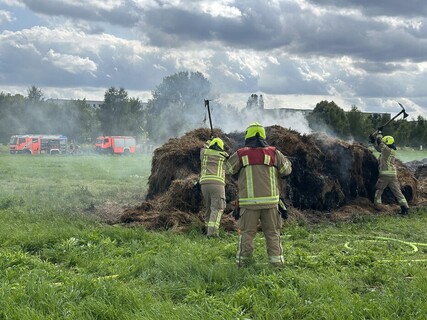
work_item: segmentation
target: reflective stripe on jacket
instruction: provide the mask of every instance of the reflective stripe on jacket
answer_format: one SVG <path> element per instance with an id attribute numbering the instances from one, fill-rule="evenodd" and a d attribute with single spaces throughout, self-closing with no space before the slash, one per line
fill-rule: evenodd
<path id="1" fill-rule="evenodd" d="M 238 173 L 239 203 L 239 207 L 249 207 L 268 208 L 278 206 L 280 190 L 278 176 L 285 176 L 290 174 L 292 170 L 290 161 L 279 151 L 272 147 L 265 148 L 244 148 L 240 149 L 229 158 L 227 162 L 227 170 L 232 174 Z"/>
<path id="2" fill-rule="evenodd" d="M 225 185 L 225 174 L 224 161 L 228 156 L 227 152 L 214 150 L 212 149 L 202 148 L 200 153 L 201 165 L 201 176 L 199 181 L 201 184 L 206 183 L 212 183 Z"/>

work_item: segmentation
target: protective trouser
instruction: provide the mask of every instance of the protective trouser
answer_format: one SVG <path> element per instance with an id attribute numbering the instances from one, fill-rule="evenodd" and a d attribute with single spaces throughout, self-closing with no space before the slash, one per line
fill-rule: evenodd
<path id="1" fill-rule="evenodd" d="M 374 204 L 377 205 L 381 205 L 382 203 L 381 197 L 382 197 L 383 192 L 387 186 L 389 187 L 393 194 L 396 198 L 400 206 L 405 206 L 403 207 L 409 208 L 406 198 L 404 196 L 401 191 L 399 182 L 398 181 L 397 176 L 393 175 L 382 175 L 384 176 L 380 176 L 376 184 L 376 190 L 374 200 Z"/>
<path id="2" fill-rule="evenodd" d="M 205 222 L 207 233 L 208 236 L 217 235 L 219 234 L 219 230 L 221 218 L 225 207 L 225 186 L 218 184 L 208 184 L 201 184 L 201 189 L 203 196 L 204 204 L 206 209 Z"/>
<path id="3" fill-rule="evenodd" d="M 246 207 L 240 209 L 240 218 L 237 223 L 240 230 L 238 245 L 238 250 L 236 256 L 236 262 L 239 266 L 243 266 L 252 260 L 253 250 L 253 241 L 257 232 L 258 221 L 261 221 L 261 226 L 266 240 L 267 252 L 270 263 L 275 266 L 283 265 L 284 262 L 283 251 L 280 240 L 280 232 L 282 225 L 282 220 L 277 207 L 265 209 L 257 209 L 253 210 Z"/>

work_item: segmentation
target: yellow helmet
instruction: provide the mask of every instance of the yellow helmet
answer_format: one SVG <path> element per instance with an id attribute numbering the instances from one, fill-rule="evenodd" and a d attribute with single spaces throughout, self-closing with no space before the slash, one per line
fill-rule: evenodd
<path id="1" fill-rule="evenodd" d="M 382 139 L 383 142 L 387 145 L 392 145 L 394 142 L 394 138 L 391 136 L 384 136 Z"/>
<path id="2" fill-rule="evenodd" d="M 265 130 L 263 126 L 257 122 L 250 124 L 246 131 L 245 138 L 246 139 L 256 136 L 257 132 L 259 135 L 262 139 L 266 139 L 266 135 Z"/>
<path id="3" fill-rule="evenodd" d="M 224 144 L 222 140 L 218 137 L 211 139 L 208 145 L 209 148 L 213 147 L 215 144 L 222 150 L 224 150 Z"/>

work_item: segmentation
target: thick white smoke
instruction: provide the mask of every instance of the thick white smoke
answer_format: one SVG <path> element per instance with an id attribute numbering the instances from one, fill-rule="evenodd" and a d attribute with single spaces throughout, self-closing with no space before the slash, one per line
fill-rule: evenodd
<path id="1" fill-rule="evenodd" d="M 297 131 L 303 134 L 311 133 L 312 131 L 309 126 L 306 118 L 303 112 L 295 111 L 286 111 L 286 109 L 263 109 L 251 110 L 241 109 L 238 113 L 236 118 L 222 118 L 220 123 L 216 123 L 213 125 L 220 128 L 227 133 L 237 131 L 244 131 L 250 123 L 258 122 L 264 126 L 268 126 L 277 125 Z M 215 113 L 213 113 L 213 122 L 215 119 Z"/>
<path id="2" fill-rule="evenodd" d="M 280 126 L 297 131 L 303 134 L 312 133 L 305 115 L 307 112 L 303 109 L 296 109 L 274 108 L 277 107 L 275 103 L 271 103 L 270 99 L 264 99 L 263 95 L 252 94 L 252 95 L 246 97 L 246 101 L 244 101 L 238 96 L 236 100 L 228 104 L 228 107 L 223 108 L 223 113 L 229 116 L 223 116 L 213 113 L 213 118 L 221 120 L 214 125 L 220 128 L 225 132 L 244 131 L 249 124 L 254 122 L 258 122 L 264 126 L 280 125 Z"/>

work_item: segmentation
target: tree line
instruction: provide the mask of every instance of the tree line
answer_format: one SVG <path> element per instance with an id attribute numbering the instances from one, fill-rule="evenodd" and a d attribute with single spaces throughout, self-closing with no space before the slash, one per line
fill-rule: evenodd
<path id="1" fill-rule="evenodd" d="M 388 121 L 394 116 L 388 113 L 365 113 L 359 110 L 356 106 L 352 106 L 350 111 L 345 111 L 333 102 L 321 101 L 316 106 L 307 118 L 310 128 L 315 131 L 321 131 L 345 140 L 353 140 L 362 143 L 367 143 L 369 135 Z M 408 121 L 402 117 L 397 118 L 384 128 L 383 135 L 392 135 L 399 146 L 406 146 L 418 148 L 420 145 L 427 146 L 427 122 L 422 116 L 418 116 L 416 120 Z M 398 107 L 396 114 L 401 110 Z"/>
<path id="2" fill-rule="evenodd" d="M 27 96 L 0 92 L 0 143 L 7 144 L 11 135 L 36 133 L 49 134 L 62 134 L 67 136 L 69 140 L 78 143 L 91 143 L 98 135 L 129 135 L 148 138 L 155 143 L 162 143 L 172 137 L 179 136 L 190 130 L 206 125 L 206 108 L 204 108 L 204 99 L 209 98 L 218 123 L 231 119 L 239 119 L 242 110 L 229 105 L 225 106 L 217 102 L 219 94 L 214 91 L 209 80 L 202 73 L 182 71 L 166 77 L 152 92 L 152 98 L 145 104 L 137 98 L 129 97 L 126 89 L 111 87 L 105 91 L 103 103 L 98 107 L 92 107 L 85 99 L 61 102 L 45 99 L 42 90 L 33 85 L 27 91 Z M 333 102 L 321 101 L 307 117 L 310 128 L 314 131 L 322 131 L 346 140 L 353 140 L 367 144 L 367 136 L 390 119 L 390 114 L 373 114 L 363 113 L 354 105 L 348 113 Z M 393 135 L 400 146 L 409 146 L 416 147 L 426 144 L 427 134 L 426 120 L 419 116 L 416 121 L 396 120 L 386 127 L 384 134 Z M 262 96 L 250 95 L 246 107 L 250 113 L 254 105 L 261 109 L 264 103 Z M 241 124 L 236 121 L 236 128 Z"/>
<path id="3" fill-rule="evenodd" d="M 86 99 L 80 100 L 60 101 L 45 99 L 42 90 L 33 85 L 27 91 L 26 97 L 20 94 L 12 95 L 8 93 L 0 92 L 0 143 L 7 144 L 11 136 L 17 134 L 62 134 L 67 136 L 69 140 L 78 143 L 91 143 L 98 135 L 129 135 L 148 138 L 155 142 L 163 142 L 169 138 L 183 134 L 187 131 L 201 126 L 204 112 L 203 102 L 206 97 L 216 98 L 212 92 L 210 82 L 199 72 L 179 72 L 163 79 L 162 83 L 152 91 L 152 97 L 147 103 L 143 103 L 139 98 L 132 98 L 124 88 L 112 87 L 105 91 L 103 103 L 98 107 L 90 106 Z"/>

